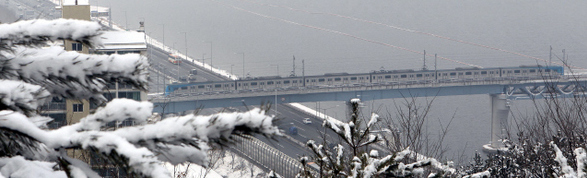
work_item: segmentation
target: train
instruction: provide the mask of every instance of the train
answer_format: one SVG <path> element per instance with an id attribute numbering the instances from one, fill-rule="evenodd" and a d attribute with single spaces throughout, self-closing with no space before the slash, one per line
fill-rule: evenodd
<path id="1" fill-rule="evenodd" d="M 518 67 L 483 68 L 473 67 L 438 70 L 384 70 L 372 71 L 368 73 L 358 73 L 354 74 L 344 73 L 328 73 L 323 75 L 286 77 L 274 76 L 251 78 L 228 81 L 179 83 L 172 84 L 165 86 L 165 95 L 175 93 L 224 93 L 237 91 L 246 92 L 262 91 L 269 90 L 294 90 L 302 88 L 312 89 L 317 88 L 346 87 L 389 85 L 402 85 L 440 83 L 486 81 L 540 79 L 546 76 L 551 77 L 559 77 L 564 75 L 564 68 L 561 66 L 542 66 L 540 65 L 528 66 L 523 65 Z"/>

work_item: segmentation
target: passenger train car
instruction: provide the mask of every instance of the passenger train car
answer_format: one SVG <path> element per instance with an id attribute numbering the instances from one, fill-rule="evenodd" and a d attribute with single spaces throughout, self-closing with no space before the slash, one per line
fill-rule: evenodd
<path id="1" fill-rule="evenodd" d="M 385 85 L 422 84 L 437 82 L 438 83 L 477 81 L 520 80 L 547 77 L 559 77 L 565 74 L 562 66 L 539 66 L 532 66 L 506 67 L 498 68 L 457 68 L 449 70 L 423 70 L 419 71 L 411 70 L 383 70 L 366 73 L 349 74 L 347 73 L 331 73 L 318 76 L 278 77 L 280 76 L 268 77 L 260 77 L 256 78 L 230 81 L 214 82 L 179 83 L 166 86 L 165 94 L 178 93 L 200 93 L 207 94 L 231 92 L 235 91 L 244 92 L 251 92 L 276 89 L 281 90 L 286 90 L 302 88 L 319 88 L 342 87 Z"/>

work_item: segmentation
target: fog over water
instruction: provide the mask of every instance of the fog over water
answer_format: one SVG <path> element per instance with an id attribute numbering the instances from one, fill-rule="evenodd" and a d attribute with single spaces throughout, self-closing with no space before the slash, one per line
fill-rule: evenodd
<path id="1" fill-rule="evenodd" d="M 90 4 L 111 7 L 114 21 L 123 26 L 127 24 L 129 29 L 138 29 L 138 21 L 144 20 L 147 34 L 183 52 L 185 48 L 184 32 L 187 32 L 188 55 L 197 59 L 205 57 L 205 63 L 210 63 L 211 52 L 213 66 L 230 71 L 232 66 L 234 74 L 242 76 L 242 51 L 245 55 L 245 72 L 253 76 L 279 75 L 286 76 L 290 74 L 294 54 L 297 76 L 302 74 L 301 60 L 305 61 L 305 75 L 341 72 L 356 73 L 381 69 L 421 69 L 423 64 L 423 50 L 427 51 L 427 65 L 430 70 L 434 68 L 434 53 L 440 57 L 437 62 L 438 69 L 473 66 L 492 67 L 506 67 L 522 65 L 545 64 L 549 59 L 549 46 L 553 47 L 554 61 L 559 61 L 565 48 L 571 65 L 581 68 L 587 68 L 587 24 L 584 19 L 587 15 L 587 1 L 532 1 L 528 0 L 512 1 L 499 0 L 491 1 L 437 1 L 345 0 L 337 1 L 295 0 L 272 1 L 266 0 L 208 0 L 186 1 L 130 0 L 92 0 Z M 447 123 L 454 113 L 455 119 L 451 126 L 448 140 L 452 153 L 459 153 L 464 149 L 467 156 L 489 141 L 490 121 L 489 97 L 485 95 L 441 97 L 436 100 L 431 112 L 429 124 L 432 133 L 438 122 Z M 340 116 L 344 107 L 336 107 L 339 103 L 329 102 L 321 104 L 323 108 L 331 108 Z M 528 101 L 516 101 L 513 109 L 527 110 Z M 392 109 L 394 105 L 380 105 L 391 100 L 382 100 L 370 104 L 376 108 L 385 107 Z M 314 108 L 315 103 L 306 103 Z"/>

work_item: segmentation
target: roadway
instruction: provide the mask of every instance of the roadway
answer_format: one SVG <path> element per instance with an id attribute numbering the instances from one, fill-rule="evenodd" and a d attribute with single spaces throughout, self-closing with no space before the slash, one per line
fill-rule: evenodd
<path id="1" fill-rule="evenodd" d="M 183 60 L 181 64 L 177 65 L 172 63 L 168 61 L 168 53 L 159 48 L 156 48 L 148 44 L 148 54 L 151 66 L 150 71 L 150 76 L 151 80 L 150 85 L 150 93 L 162 93 L 164 90 L 166 84 L 173 82 L 177 82 L 180 76 L 184 76 L 187 77 L 192 69 L 197 69 L 196 81 L 200 82 L 213 81 L 225 81 L 231 79 L 212 73 L 209 69 L 205 69 L 190 62 Z"/>
<path id="2" fill-rule="evenodd" d="M 297 110 L 287 105 L 282 104 L 277 106 L 278 110 L 276 115 L 273 109 L 269 112 L 278 116 L 279 120 L 276 124 L 284 131 L 287 136 L 281 137 L 268 138 L 262 135 L 255 135 L 256 138 L 279 150 L 293 158 L 298 158 L 305 155 L 312 155 L 311 151 L 304 144 L 311 139 L 315 140 L 320 144 L 322 141 L 323 129 L 321 125 L 322 121 L 313 116 Z M 151 66 L 151 93 L 158 93 L 164 91 L 164 84 L 173 81 L 177 81 L 178 76 L 187 76 L 190 70 L 194 69 L 198 69 L 197 81 L 201 82 L 206 81 L 225 81 L 230 79 L 212 73 L 208 70 L 198 66 L 193 65 L 193 63 L 184 61 L 179 65 L 173 64 L 167 60 L 168 56 L 166 52 L 158 48 L 153 48 L 149 46 L 149 51 Z M 247 110 L 245 106 L 230 108 L 214 108 L 201 110 L 199 114 L 211 114 L 221 112 L 226 109 L 243 111 Z M 295 126 L 298 130 L 298 134 L 293 135 L 287 132 L 291 126 Z M 327 138 L 337 137 L 334 132 L 327 130 Z M 305 124 L 301 121 L 305 118 L 311 118 L 312 124 Z M 200 106 L 193 106 L 194 109 Z"/>
<path id="3" fill-rule="evenodd" d="M 280 128 L 285 136 L 281 137 L 275 137 L 270 139 L 262 135 L 255 135 L 256 138 L 281 151 L 291 157 L 296 159 L 302 156 L 312 156 L 313 154 L 306 144 L 308 140 L 314 140 L 320 144 L 324 142 L 323 136 L 325 137 L 328 143 L 338 143 L 338 136 L 330 130 L 322 127 L 322 120 L 317 118 L 314 116 L 298 110 L 286 104 L 281 104 L 277 106 L 277 114 L 273 107 L 268 114 L 275 114 L 277 119 L 276 125 Z M 293 126 L 297 128 L 297 134 L 292 134 L 289 129 Z M 305 118 L 309 118 L 313 122 L 309 124 L 301 122 Z M 244 107 L 238 107 L 243 111 L 247 109 Z M 328 147 L 328 144 L 324 145 Z"/>

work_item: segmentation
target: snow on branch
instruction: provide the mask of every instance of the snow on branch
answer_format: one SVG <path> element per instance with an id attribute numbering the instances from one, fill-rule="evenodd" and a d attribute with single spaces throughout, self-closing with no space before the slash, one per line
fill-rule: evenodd
<path id="1" fill-rule="evenodd" d="M 227 139 L 236 131 L 243 131 L 249 133 L 259 133 L 273 135 L 280 135 L 278 128 L 273 125 L 273 117 L 265 115 L 265 111 L 257 108 L 243 113 L 222 113 L 206 116 L 199 116 L 191 115 L 168 118 L 152 124 L 121 128 L 114 131 L 99 131 L 101 127 L 107 122 L 124 120 L 130 118 L 143 124 L 150 116 L 152 104 L 148 102 L 141 102 L 125 99 L 116 99 L 94 114 L 82 119 L 79 123 L 50 131 L 42 130 L 37 127 L 22 114 L 12 111 L 0 111 L 0 127 L 16 131 L 29 136 L 45 145 L 50 149 L 71 148 L 80 147 L 84 149 L 95 149 L 104 154 L 115 153 L 128 159 L 133 171 L 145 176 L 156 177 L 166 177 L 170 175 L 161 165 L 160 158 L 154 152 L 158 153 L 165 152 L 156 148 L 163 148 L 172 149 L 173 156 L 164 160 L 176 163 L 188 161 L 200 164 L 206 163 L 207 152 L 209 148 L 207 144 L 210 139 Z M 187 140 L 196 140 L 197 145 L 189 144 L 175 144 L 184 142 Z M 152 146 L 142 147 L 143 143 L 157 144 L 157 147 Z"/>
<path id="2" fill-rule="evenodd" d="M 54 171 L 53 168 L 56 164 L 56 163 L 37 161 L 30 161 L 21 156 L 14 156 L 16 157 L 11 157 L 5 158 L 7 157 L 0 158 L 0 168 L 2 168 L 0 171 L 0 177 L 6 176 L 7 177 L 43 177 L 64 178 L 68 178 L 64 171 Z"/>
<path id="3" fill-rule="evenodd" d="M 577 176 L 580 177 L 586 177 L 587 175 L 583 169 L 586 165 L 585 166 L 585 162 L 587 162 L 587 154 L 585 150 L 585 149 L 579 147 L 574 150 L 575 156 L 576 154 L 577 168 Z"/>
<path id="4" fill-rule="evenodd" d="M 65 148 L 80 147 L 85 149 L 90 148 L 94 148 L 105 154 L 115 153 L 123 156 L 129 160 L 129 166 L 133 167 L 132 171 L 148 177 L 169 177 L 170 173 L 165 169 L 155 155 L 146 148 L 138 148 L 122 138 L 109 132 L 92 131 L 78 132 L 73 132 L 70 126 L 54 131 L 47 131 L 39 129 L 28 120 L 27 117 L 17 112 L 4 110 L 6 111 L 0 111 L 0 127 L 9 129 L 27 135 L 44 144 L 51 150 Z M 68 130 L 71 132 L 65 132 L 62 130 Z"/>
<path id="5" fill-rule="evenodd" d="M 153 104 L 149 102 L 141 102 L 129 99 L 115 99 L 108 103 L 106 106 L 98 108 L 95 113 L 84 118 L 80 122 L 66 127 L 64 130 L 68 127 L 73 127 L 76 131 L 93 130 L 98 130 L 110 122 L 115 121 L 123 121 L 127 119 L 131 119 L 137 124 L 141 124 L 146 123 L 147 119 L 152 115 Z"/>
<path id="6" fill-rule="evenodd" d="M 191 114 L 183 116 L 167 118 L 156 123 L 142 126 L 122 128 L 113 131 L 115 134 L 125 138 L 131 142 L 135 143 L 141 141 L 157 139 L 163 141 L 174 141 L 182 139 L 186 139 L 197 138 L 206 142 L 212 139 L 228 139 L 235 129 L 271 135 L 281 135 L 277 127 L 273 125 L 273 117 L 265 115 L 265 111 L 258 108 L 242 113 L 219 113 L 206 116 L 202 116 Z"/>
<path id="7" fill-rule="evenodd" d="M 560 177 L 576 177 L 577 175 L 573 168 L 569 165 L 568 164 L 567 159 L 559 148 L 554 142 L 555 141 L 551 141 L 550 144 L 553 148 L 555 152 L 555 160 L 561 167 L 562 173 L 564 174 Z M 581 169 L 583 168 L 578 168 Z"/>
<path id="8" fill-rule="evenodd" d="M 413 173 L 416 168 L 420 168 L 426 166 L 430 166 L 434 169 L 442 172 L 447 173 L 450 175 L 454 174 L 457 170 L 447 165 L 442 163 L 433 158 L 428 157 L 420 154 L 416 152 L 412 151 L 408 147 L 401 151 L 396 153 L 394 157 L 393 156 L 393 161 L 398 162 L 408 157 L 417 161 L 412 163 L 406 164 L 400 163 L 396 168 L 396 170 L 394 170 L 395 174 L 400 175 L 404 175 Z"/>
<path id="9" fill-rule="evenodd" d="M 41 42 L 49 40 L 67 39 L 82 42 L 88 45 L 95 47 L 102 45 L 101 41 L 98 36 L 100 33 L 101 26 L 96 22 L 68 19 L 60 19 L 52 20 L 37 19 L 33 20 L 21 21 L 8 24 L 0 24 L 0 46 L 4 46 L 6 45 L 11 46 L 15 44 L 25 44 L 37 41 L 37 42 Z"/>
<path id="10" fill-rule="evenodd" d="M 40 86 L 26 83 L 21 81 L 0 80 L 0 84 L 2 84 L 2 87 L 0 87 L 0 110 L 4 109 L 8 109 L 19 112 L 29 116 L 34 115 L 34 113 L 40 105 L 44 104 L 47 98 L 49 98 L 50 94 L 49 92 Z"/>
<path id="11" fill-rule="evenodd" d="M 148 59 L 137 54 L 116 55 L 92 55 L 82 54 L 75 52 L 68 52 L 58 47 L 52 47 L 47 49 L 25 48 L 16 48 L 16 52 L 8 55 L 4 62 L 4 66 L 0 70 L 0 78 L 7 79 L 18 80 L 43 86 L 51 93 L 67 98 L 85 99 L 99 95 L 105 88 L 107 84 L 117 81 L 130 84 L 140 89 L 146 89 L 148 82 Z"/>

